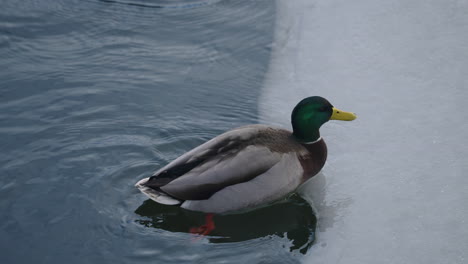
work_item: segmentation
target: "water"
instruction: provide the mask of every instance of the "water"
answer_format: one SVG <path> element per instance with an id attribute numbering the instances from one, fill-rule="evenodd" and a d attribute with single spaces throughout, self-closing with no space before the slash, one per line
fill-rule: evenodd
<path id="1" fill-rule="evenodd" d="M 215 216 L 219 224 L 213 237 L 199 239 L 187 233 L 191 226 L 203 223 L 203 216 L 176 208 L 158 205 L 146 199 L 132 184 L 188 150 L 224 131 L 241 125 L 258 122 L 257 101 L 269 63 L 274 30 L 276 9 L 273 1 L 90 1 L 3 1 L 0 13 L 0 101 L 0 263 L 148 263 L 178 263 L 182 262 L 199 263 L 222 261 L 226 263 L 296 263 L 313 242 L 316 220 L 309 205 L 296 196 L 283 203 L 248 214 L 229 217 Z"/>
<path id="2" fill-rule="evenodd" d="M 468 190 L 467 173 L 467 115 L 463 105 L 467 100 L 468 38 L 467 1 L 346 1 L 342 0 L 322 1 L 178 1 L 111 0 L 103 1 L 3 1 L 0 13 L 0 263 L 162 263 L 298 263 L 466 263 L 468 230 L 466 226 Z M 358 119 L 349 123 L 330 122 L 323 127 L 322 133 L 329 147 L 329 158 L 323 171 L 301 189 L 301 194 L 316 208 L 318 220 L 307 203 L 296 195 L 278 204 L 245 214 L 215 217 L 217 228 L 211 237 L 199 238 L 187 233 L 190 228 L 204 223 L 204 215 L 150 202 L 133 187 L 134 183 L 193 147 L 232 127 L 259 122 L 288 127 L 290 111 L 299 100 L 308 95 L 322 95 L 340 108 L 358 113 Z"/>
<path id="3" fill-rule="evenodd" d="M 318 213 L 317 242 L 308 253 L 304 263 L 468 263 L 468 229 L 467 224 L 468 174 L 468 113 L 464 110 L 468 97 L 468 15 L 468 1 L 407 1 L 403 0 L 381 1 L 347 1 L 343 0 L 309 1 L 277 1 L 277 23 L 271 64 L 259 103 L 261 121 L 289 127 L 289 113 L 284 109 L 290 109 L 304 96 L 318 94 L 328 98 L 336 107 L 357 113 L 358 119 L 350 123 L 328 122 L 321 131 L 328 145 L 329 157 L 321 174 L 314 178 L 302 188 L 302 195 L 315 204 Z"/>

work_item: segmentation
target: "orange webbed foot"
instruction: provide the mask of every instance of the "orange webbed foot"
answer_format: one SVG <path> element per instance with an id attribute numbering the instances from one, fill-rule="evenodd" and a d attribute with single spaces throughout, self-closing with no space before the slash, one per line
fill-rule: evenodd
<path id="1" fill-rule="evenodd" d="M 205 224 L 201 226 L 197 227 L 191 227 L 189 231 L 190 233 L 204 236 L 210 234 L 211 231 L 215 229 L 215 225 L 213 219 L 214 214 L 210 213 L 207 213 L 205 217 Z"/>

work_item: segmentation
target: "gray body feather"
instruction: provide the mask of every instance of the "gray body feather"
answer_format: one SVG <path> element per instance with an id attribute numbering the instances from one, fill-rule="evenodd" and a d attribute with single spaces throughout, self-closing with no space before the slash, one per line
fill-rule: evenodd
<path id="1" fill-rule="evenodd" d="M 251 125 L 229 131 L 205 143 L 186 153 L 156 172 L 152 177 L 141 180 L 136 185 L 141 191 L 157 202 L 172 205 L 181 204 L 181 207 L 191 210 L 215 213 L 223 213 L 253 208 L 275 201 L 294 191 L 299 185 L 319 171 L 326 159 L 326 148 L 322 139 L 320 143 L 323 145 L 325 158 L 319 156 L 319 164 L 315 165 L 310 162 L 317 159 L 314 153 L 311 157 L 310 147 L 299 143 L 292 137 L 291 132 L 262 125 Z"/>

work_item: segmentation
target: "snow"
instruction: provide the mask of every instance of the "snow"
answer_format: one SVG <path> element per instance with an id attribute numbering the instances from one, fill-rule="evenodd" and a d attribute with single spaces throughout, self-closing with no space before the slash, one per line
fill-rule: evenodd
<path id="1" fill-rule="evenodd" d="M 329 148 L 328 162 L 322 172 L 302 188 L 302 195 L 314 205 L 319 217 L 317 240 L 305 259 L 305 263 L 468 263 L 468 113 L 465 104 L 468 100 L 468 0 L 398 0 L 382 1 L 360 0 L 355 1 L 337 0 L 318 1 L 296 0 L 292 1 L 277 1 L 277 20 L 272 59 L 259 103 L 260 119 L 265 122 L 290 128 L 290 113 L 295 104 L 304 97 L 318 95 L 325 97 L 337 108 L 357 113 L 358 119 L 352 122 L 330 121 L 320 130 Z"/>

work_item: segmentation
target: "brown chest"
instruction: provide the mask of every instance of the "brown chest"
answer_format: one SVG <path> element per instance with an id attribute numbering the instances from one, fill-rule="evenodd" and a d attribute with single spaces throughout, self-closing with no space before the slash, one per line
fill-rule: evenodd
<path id="1" fill-rule="evenodd" d="M 317 174 L 323 167 L 326 161 L 327 157 L 327 148 L 325 143 L 323 139 L 317 140 L 317 142 L 309 144 L 302 144 L 307 150 L 307 154 L 301 156 L 299 159 L 304 172 L 302 182 L 306 181 Z"/>

